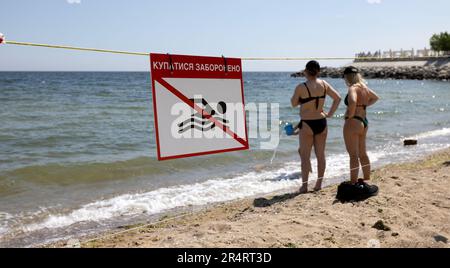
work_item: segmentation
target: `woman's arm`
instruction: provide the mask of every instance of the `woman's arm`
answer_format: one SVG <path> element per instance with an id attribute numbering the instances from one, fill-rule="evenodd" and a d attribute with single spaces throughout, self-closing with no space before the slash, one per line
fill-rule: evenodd
<path id="1" fill-rule="evenodd" d="M 352 118 L 354 117 L 356 113 L 357 103 L 357 93 L 356 88 L 357 87 L 353 86 L 349 88 L 348 97 L 348 103 L 347 116 L 348 118 Z"/>
<path id="2" fill-rule="evenodd" d="M 369 95 L 368 106 L 371 106 L 377 102 L 380 98 L 374 91 L 368 88 Z"/>
<path id="3" fill-rule="evenodd" d="M 326 92 L 328 96 L 330 96 L 333 100 L 332 106 L 331 107 L 328 113 L 326 114 L 328 118 L 332 118 L 335 112 L 338 108 L 341 101 L 341 97 L 339 93 L 329 84 L 325 81 L 324 80 L 324 84 L 326 88 Z"/>
<path id="4" fill-rule="evenodd" d="M 298 85 L 295 90 L 293 95 L 291 99 L 291 104 L 293 108 L 296 108 L 300 103 L 300 99 L 301 95 L 300 94 L 301 90 L 301 86 L 299 85 Z"/>

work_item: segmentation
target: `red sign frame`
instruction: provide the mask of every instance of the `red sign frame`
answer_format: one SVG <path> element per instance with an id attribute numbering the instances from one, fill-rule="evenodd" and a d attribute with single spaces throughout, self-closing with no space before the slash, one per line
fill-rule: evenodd
<path id="1" fill-rule="evenodd" d="M 161 151 L 159 135 L 158 116 L 156 95 L 155 88 L 156 81 L 182 101 L 198 112 L 205 114 L 205 111 L 178 90 L 165 81 L 163 78 L 190 78 L 213 79 L 240 79 L 241 93 L 243 107 L 245 107 L 244 91 L 244 86 L 242 74 L 242 64 L 241 59 L 234 58 L 214 57 L 183 55 L 175 55 L 151 53 L 150 58 L 152 87 L 154 120 L 157 148 L 157 156 L 159 161 L 222 153 L 245 150 L 249 149 L 248 135 L 245 108 L 243 110 L 245 133 L 245 138 L 240 137 L 231 131 L 228 127 L 223 125 L 208 114 L 206 118 L 214 123 L 227 134 L 240 143 L 243 147 L 193 153 L 189 154 L 183 154 L 165 157 L 161 156 Z"/>

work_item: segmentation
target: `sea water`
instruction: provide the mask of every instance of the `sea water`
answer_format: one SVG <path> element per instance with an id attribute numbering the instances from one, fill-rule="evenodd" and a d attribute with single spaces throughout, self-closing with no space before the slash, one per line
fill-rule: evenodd
<path id="1" fill-rule="evenodd" d="M 177 209 L 184 210 L 247 197 L 257 197 L 268 193 L 296 191 L 300 185 L 300 161 L 297 153 L 299 142 L 297 136 L 287 137 L 281 125 L 276 131 L 282 136 L 274 158 L 274 150 L 260 150 L 261 139 L 250 139 L 251 150 L 161 162 L 156 161 L 156 151 L 150 77 L 148 73 L 82 72 L 0 72 L 0 246 L 31 246 L 50 241 L 99 231 L 138 221 L 148 220 Z M 369 86 L 380 95 L 381 100 L 368 110 L 369 126 L 368 151 L 375 168 L 389 163 L 413 160 L 441 149 L 450 147 L 450 83 L 433 81 L 385 80 L 369 80 Z M 246 103 L 280 103 L 280 121 L 299 123 L 299 111 L 290 107 L 290 101 L 294 88 L 302 80 L 290 77 L 289 73 L 243 73 Z M 333 119 L 329 119 L 329 134 L 327 146 L 327 159 L 326 186 L 348 179 L 348 160 L 342 136 L 345 108 L 342 104 Z M 345 97 L 347 88 L 341 79 L 325 79 Z M 419 145 L 405 148 L 401 144 L 404 138 L 419 138 Z M 332 101 L 328 98 L 326 106 L 330 107 Z"/>

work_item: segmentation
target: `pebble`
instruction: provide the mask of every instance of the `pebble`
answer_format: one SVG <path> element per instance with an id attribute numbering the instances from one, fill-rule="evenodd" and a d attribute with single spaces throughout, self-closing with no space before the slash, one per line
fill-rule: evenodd
<path id="1" fill-rule="evenodd" d="M 404 140 L 404 146 L 411 146 L 416 145 L 418 144 L 418 140 L 406 139 L 408 140 Z"/>
<path id="2" fill-rule="evenodd" d="M 385 225 L 383 221 L 381 220 L 378 221 L 371 227 L 381 231 L 391 231 L 391 228 L 389 226 Z"/>

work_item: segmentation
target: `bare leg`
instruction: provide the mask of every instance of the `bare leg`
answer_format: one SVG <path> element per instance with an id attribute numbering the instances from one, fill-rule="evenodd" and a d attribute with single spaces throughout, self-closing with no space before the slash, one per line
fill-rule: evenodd
<path id="1" fill-rule="evenodd" d="M 354 185 L 358 182 L 359 166 L 359 143 L 360 133 L 362 133 L 364 127 L 363 127 L 362 123 L 355 120 L 350 119 L 345 122 L 344 129 L 344 138 L 346 146 L 350 159 L 350 169 L 351 181 Z"/>
<path id="2" fill-rule="evenodd" d="M 314 147 L 317 160 L 318 168 L 317 167 L 318 173 L 318 179 L 315 186 L 314 191 L 320 191 L 322 188 L 322 184 L 325 172 L 326 166 L 326 160 L 325 153 L 326 141 L 328 132 L 328 128 L 327 128 L 320 134 L 315 136 L 314 139 Z"/>
<path id="3" fill-rule="evenodd" d="M 301 160 L 302 176 L 302 186 L 300 189 L 301 194 L 308 192 L 308 187 L 309 173 L 312 172 L 311 163 L 310 159 L 312 147 L 314 142 L 314 136 L 312 131 L 309 126 L 304 122 L 300 131 L 300 145 L 299 152 Z"/>
<path id="4" fill-rule="evenodd" d="M 369 157 L 368 157 L 366 149 L 366 138 L 368 130 L 368 129 L 367 127 L 359 137 L 359 158 L 362 168 L 364 176 L 364 180 L 370 180 L 370 176 L 371 168 Z"/>

